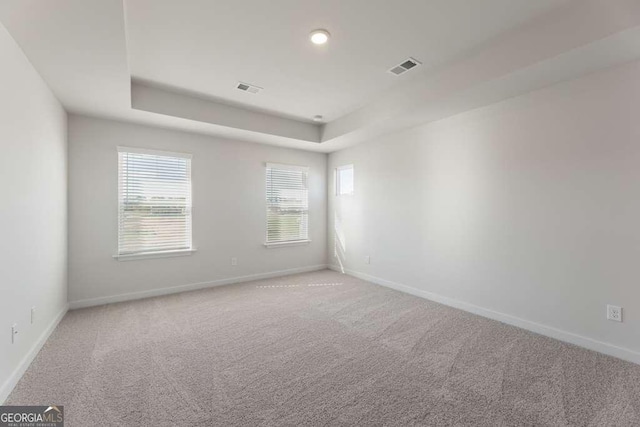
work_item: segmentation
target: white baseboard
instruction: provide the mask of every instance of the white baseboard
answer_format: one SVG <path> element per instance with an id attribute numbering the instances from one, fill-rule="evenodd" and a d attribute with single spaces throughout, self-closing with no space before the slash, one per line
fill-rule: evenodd
<path id="1" fill-rule="evenodd" d="M 38 338 L 36 342 L 32 346 L 26 355 L 22 359 L 19 364 L 0 388 L 0 404 L 3 404 L 19 381 L 51 334 L 65 315 L 69 308 L 67 303 L 64 307 L 53 320 L 47 328 Z"/>
<path id="2" fill-rule="evenodd" d="M 634 363 L 640 364 L 640 353 L 638 352 L 562 330 L 478 306 L 441 295 L 365 274 L 360 272 L 341 268 L 335 265 L 329 265 L 328 268 L 380 285 L 439 303 L 511 325 L 591 350 L 608 355 Z"/>
<path id="3" fill-rule="evenodd" d="M 329 267 L 325 264 L 283 270 L 229 278 L 183 285 L 162 288 L 144 291 L 73 301 L 68 304 L 70 310 L 120 302 L 159 296 L 225 285 L 284 276 L 327 269 Z"/>

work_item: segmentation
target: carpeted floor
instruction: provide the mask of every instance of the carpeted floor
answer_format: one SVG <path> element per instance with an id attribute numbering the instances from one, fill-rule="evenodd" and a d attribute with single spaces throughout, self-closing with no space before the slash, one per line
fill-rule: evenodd
<path id="1" fill-rule="evenodd" d="M 588 351 L 490 320 L 326 270 L 318 272 L 73 311 L 68 313 L 11 395 L 7 404 L 64 404 L 67 426 L 228 426 L 376 425 L 563 426 L 640 426 L 640 366 Z"/>

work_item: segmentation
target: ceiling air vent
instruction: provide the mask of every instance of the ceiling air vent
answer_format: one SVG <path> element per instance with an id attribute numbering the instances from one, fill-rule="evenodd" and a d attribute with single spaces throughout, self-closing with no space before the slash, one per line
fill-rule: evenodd
<path id="1" fill-rule="evenodd" d="M 239 82 L 238 81 L 236 88 L 239 90 L 255 94 L 259 93 L 263 88 L 253 85 L 247 83 Z"/>
<path id="2" fill-rule="evenodd" d="M 408 71 L 417 66 L 421 65 L 421 63 L 415 59 L 413 58 L 409 58 L 400 64 L 390 69 L 389 72 L 395 75 L 400 75 Z"/>

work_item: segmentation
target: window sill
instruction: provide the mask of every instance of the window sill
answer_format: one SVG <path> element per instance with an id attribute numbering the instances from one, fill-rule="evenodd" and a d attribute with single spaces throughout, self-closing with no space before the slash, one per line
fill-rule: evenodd
<path id="1" fill-rule="evenodd" d="M 112 256 L 119 261 L 128 261 L 146 259 L 163 258 L 184 256 L 188 256 L 193 254 L 197 249 L 189 249 L 187 250 L 176 250 L 172 251 L 152 252 L 138 253 L 134 254 L 116 255 Z"/>
<path id="2" fill-rule="evenodd" d="M 269 243 L 269 242 L 264 243 L 264 246 L 268 248 L 277 248 L 281 247 L 298 246 L 310 244 L 311 240 L 306 240 L 290 241 Z"/>

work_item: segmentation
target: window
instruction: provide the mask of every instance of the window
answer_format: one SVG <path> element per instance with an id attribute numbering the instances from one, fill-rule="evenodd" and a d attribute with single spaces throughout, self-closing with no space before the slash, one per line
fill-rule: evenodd
<path id="1" fill-rule="evenodd" d="M 118 147 L 119 165 L 119 214 L 118 237 L 118 256 L 149 254 L 158 254 L 170 252 L 192 250 L 191 197 L 191 156 L 187 154 L 171 153 L 131 148 Z"/>
<path id="2" fill-rule="evenodd" d="M 267 164 L 266 175 L 267 221 L 267 228 L 266 245 L 299 242 L 308 242 L 308 167 L 273 164 Z"/>
<path id="3" fill-rule="evenodd" d="M 354 191 L 354 170 L 353 165 L 347 165 L 336 168 L 336 193 L 338 196 L 343 195 L 353 195 Z"/>

